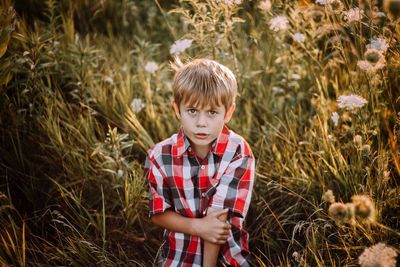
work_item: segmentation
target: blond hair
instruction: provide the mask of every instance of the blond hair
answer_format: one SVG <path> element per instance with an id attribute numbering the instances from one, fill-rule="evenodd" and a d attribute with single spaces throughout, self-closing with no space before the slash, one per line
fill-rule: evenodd
<path id="1" fill-rule="evenodd" d="M 174 100 L 178 106 L 182 103 L 188 104 L 195 107 L 203 108 L 208 106 L 213 107 L 224 105 L 226 110 L 233 105 L 237 92 L 237 85 L 235 76 L 229 68 L 213 60 L 207 59 L 196 59 L 185 64 L 184 65 L 177 56 L 171 66 L 176 72 L 172 85 Z"/>

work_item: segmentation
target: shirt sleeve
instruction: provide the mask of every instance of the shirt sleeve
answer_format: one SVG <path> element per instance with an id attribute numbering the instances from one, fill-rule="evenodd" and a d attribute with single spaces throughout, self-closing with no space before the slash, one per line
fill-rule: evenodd
<path id="1" fill-rule="evenodd" d="M 215 192 L 210 201 L 208 206 L 215 209 L 229 209 L 231 216 L 237 216 L 243 218 L 246 216 L 250 202 L 254 181 L 254 171 L 255 161 L 253 156 L 241 155 L 232 160 L 224 173 L 221 177 Z"/>
<path id="2" fill-rule="evenodd" d="M 172 208 L 171 196 L 171 192 L 166 179 L 159 165 L 155 159 L 147 157 L 145 165 L 146 174 L 145 174 L 148 186 L 149 192 L 149 217 L 155 214 L 164 212 L 168 209 Z"/>

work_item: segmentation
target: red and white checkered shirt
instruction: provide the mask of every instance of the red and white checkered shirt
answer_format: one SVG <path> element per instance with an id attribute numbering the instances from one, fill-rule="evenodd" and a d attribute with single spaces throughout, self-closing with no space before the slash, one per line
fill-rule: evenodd
<path id="1" fill-rule="evenodd" d="M 206 158 L 202 160 L 196 157 L 194 151 L 190 148 L 190 144 L 182 129 L 176 134 L 149 149 L 146 161 L 146 175 L 149 187 L 150 209 L 149 216 L 163 212 L 168 209 L 172 210 L 186 217 L 193 218 L 200 218 L 205 216 L 208 207 L 219 209 L 230 209 L 228 220 L 232 227 L 227 242 L 220 247 L 219 259 L 230 266 L 250 266 L 248 261 L 250 254 L 248 243 L 249 236 L 243 225 L 244 219 L 247 213 L 250 202 L 254 180 L 254 168 L 255 162 L 254 157 L 249 146 L 243 138 L 224 126 L 219 136 L 212 144 L 210 152 Z M 200 237 L 182 233 L 164 230 L 163 242 L 158 259 L 158 266 L 202 266 L 202 241 Z"/>

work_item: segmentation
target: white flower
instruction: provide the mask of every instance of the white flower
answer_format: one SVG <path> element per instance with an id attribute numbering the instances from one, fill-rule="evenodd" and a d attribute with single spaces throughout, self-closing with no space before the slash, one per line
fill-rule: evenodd
<path id="1" fill-rule="evenodd" d="M 276 93 L 277 94 L 286 92 L 285 91 L 283 88 L 275 86 L 272 87 L 272 92 Z"/>
<path id="2" fill-rule="evenodd" d="M 291 79 L 296 80 L 300 80 L 301 79 L 301 75 L 297 74 L 298 73 L 294 73 L 291 75 Z"/>
<path id="3" fill-rule="evenodd" d="M 359 21 L 361 20 L 364 13 L 364 11 L 358 8 L 353 8 L 345 12 L 345 17 L 348 23 L 349 22 Z"/>
<path id="4" fill-rule="evenodd" d="M 53 41 L 53 47 L 57 48 L 58 46 L 59 48 L 60 42 L 59 41 Z"/>
<path id="5" fill-rule="evenodd" d="M 258 6 L 258 8 L 262 9 L 260 10 L 268 11 L 270 10 L 272 5 L 271 4 L 270 0 L 265 0 L 261 2 L 260 2 Z"/>
<path id="6" fill-rule="evenodd" d="M 372 72 L 373 67 L 372 64 L 365 60 L 360 60 L 357 62 L 357 66 L 362 70 L 365 71 Z"/>
<path id="7" fill-rule="evenodd" d="M 303 257 L 302 256 L 299 252 L 295 251 L 294 251 L 292 255 L 292 256 L 296 262 L 301 263 L 303 261 Z"/>
<path id="8" fill-rule="evenodd" d="M 285 30 L 289 27 L 289 23 L 288 19 L 284 16 L 277 16 L 273 18 L 272 18 L 270 22 L 270 26 L 269 28 L 274 31 Z"/>
<path id="9" fill-rule="evenodd" d="M 149 61 L 145 66 L 145 70 L 149 73 L 153 74 L 156 70 L 157 72 L 158 67 L 157 63 L 153 61 Z"/>
<path id="10" fill-rule="evenodd" d="M 234 5 L 238 5 L 242 3 L 242 0 L 215 0 L 216 3 L 222 3 L 226 5 L 230 5 L 229 6 L 236 4 Z"/>
<path id="11" fill-rule="evenodd" d="M 316 0 L 315 3 L 317 4 L 324 5 L 329 4 L 333 2 L 333 0 Z"/>
<path id="12" fill-rule="evenodd" d="M 297 34 L 296 32 L 293 36 L 293 40 L 296 42 L 301 43 L 305 41 L 305 35 L 297 32 Z"/>
<path id="13" fill-rule="evenodd" d="M 170 51 L 171 54 L 175 54 L 183 52 L 192 45 L 192 40 L 188 39 L 183 39 L 175 41 L 173 45 L 171 46 Z"/>
<path id="14" fill-rule="evenodd" d="M 385 53 L 389 47 L 389 46 L 386 41 L 386 39 L 380 37 L 377 37 L 370 39 L 370 43 L 366 46 L 368 49 L 375 49 L 381 51 L 383 53 Z"/>
<path id="15" fill-rule="evenodd" d="M 117 176 L 118 178 L 122 178 L 124 174 L 123 170 L 119 169 L 117 172 Z"/>
<path id="16" fill-rule="evenodd" d="M 361 97 L 356 95 L 346 95 L 348 96 L 343 95 L 341 96 L 339 96 L 337 101 L 340 108 L 344 108 L 348 110 L 354 110 L 354 109 L 363 107 L 364 105 L 368 103 L 368 101 Z"/>
<path id="17" fill-rule="evenodd" d="M 339 118 L 340 118 L 337 112 L 333 112 L 331 116 L 331 118 L 335 126 L 339 125 L 338 124 Z"/>
<path id="18" fill-rule="evenodd" d="M 359 256 L 358 261 L 358 262 L 361 266 L 362 267 L 394 267 L 396 266 L 396 262 L 397 252 L 392 248 L 388 246 L 384 243 L 381 242 L 371 247 L 365 249 L 363 253 Z"/>
<path id="19" fill-rule="evenodd" d="M 374 15 L 377 17 L 381 18 L 385 18 L 386 16 L 384 12 L 376 12 Z"/>
<path id="20" fill-rule="evenodd" d="M 103 80 L 106 84 L 107 83 L 111 85 L 115 84 L 114 83 L 114 81 L 112 77 L 108 76 L 106 76 L 106 78 L 105 76 Z"/>
<path id="21" fill-rule="evenodd" d="M 383 55 L 381 50 L 374 49 L 370 48 L 364 53 L 364 56 L 365 60 L 361 60 L 357 62 L 358 67 L 362 70 L 370 73 L 374 73 L 376 71 L 385 67 L 386 63 L 386 61 Z"/>
<path id="22" fill-rule="evenodd" d="M 133 112 L 137 113 L 142 110 L 145 106 L 145 105 L 142 100 L 143 99 L 138 98 L 134 98 L 131 103 L 130 106 Z"/>

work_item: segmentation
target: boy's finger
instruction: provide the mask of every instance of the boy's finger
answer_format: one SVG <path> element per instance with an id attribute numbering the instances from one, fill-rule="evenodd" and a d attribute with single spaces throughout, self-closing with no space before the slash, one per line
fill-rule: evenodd
<path id="1" fill-rule="evenodd" d="M 228 209 L 224 209 L 222 210 L 218 211 L 217 210 L 216 215 L 219 216 L 228 212 L 230 210 Z"/>

